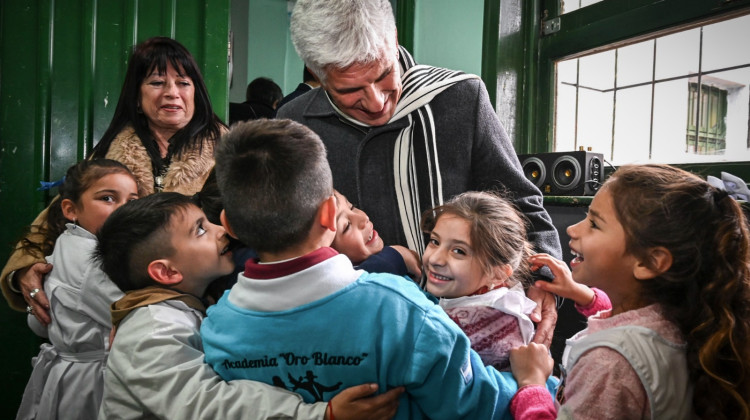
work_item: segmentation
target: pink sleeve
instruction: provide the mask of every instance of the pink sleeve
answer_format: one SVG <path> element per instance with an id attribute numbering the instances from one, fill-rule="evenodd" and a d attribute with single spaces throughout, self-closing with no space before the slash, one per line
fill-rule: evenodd
<path id="1" fill-rule="evenodd" d="M 590 304 L 586 306 L 579 306 L 577 303 L 575 306 L 579 313 L 588 318 L 589 317 L 599 312 L 604 310 L 608 310 L 612 309 L 612 305 L 610 300 L 607 294 L 601 290 L 596 288 L 592 288 L 595 294 L 594 300 Z"/>
<path id="2" fill-rule="evenodd" d="M 538 420 L 555 419 L 557 416 L 557 411 L 548 391 L 543 385 L 527 385 L 520 388 L 511 400 L 510 409 L 512 416 L 517 420 Z"/>
<path id="3" fill-rule="evenodd" d="M 566 377 L 564 385 L 564 400 L 560 409 L 576 420 L 636 419 L 650 418 L 649 402 L 644 388 L 637 374 L 627 360 L 619 353 L 607 347 L 597 347 L 587 352 L 581 356 Z"/>

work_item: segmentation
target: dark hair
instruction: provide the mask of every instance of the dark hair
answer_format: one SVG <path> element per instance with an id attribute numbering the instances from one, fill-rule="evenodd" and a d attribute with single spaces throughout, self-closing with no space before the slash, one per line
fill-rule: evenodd
<path id="1" fill-rule="evenodd" d="M 429 236 L 440 217 L 446 214 L 455 215 L 469 222 L 471 247 L 486 274 L 492 273 L 493 268 L 502 265 L 508 265 L 514 270 L 510 280 L 514 283 L 518 282 L 527 287 L 531 282 L 531 273 L 526 261 L 532 254 L 532 247 L 527 238 L 527 221 L 522 213 L 508 200 L 496 193 L 488 192 L 465 192 L 453 198 L 446 203 L 424 212 L 420 224 L 421 230 Z"/>
<path id="2" fill-rule="evenodd" d="M 173 155 L 178 157 L 187 150 L 196 148 L 202 151 L 203 141 L 215 141 L 220 135 L 223 124 L 212 108 L 206 87 L 198 66 L 190 52 L 176 40 L 166 37 L 153 37 L 135 46 L 129 61 L 127 71 L 118 102 L 110 124 L 103 136 L 92 152 L 92 156 L 98 158 L 105 157 L 115 137 L 127 126 L 131 125 L 151 158 L 154 174 L 162 170 L 163 164 L 158 146 L 150 129 L 147 117 L 143 113 L 139 113 L 140 105 L 140 93 L 143 80 L 155 71 L 164 75 L 169 64 L 179 73 L 191 78 L 195 89 L 194 100 L 194 112 L 192 120 L 169 140 Z"/>
<path id="3" fill-rule="evenodd" d="M 178 212 L 186 210 L 190 206 L 194 205 L 189 197 L 175 192 L 162 192 L 129 202 L 113 212 L 107 219 L 97 235 L 98 243 L 94 256 L 101 264 L 103 270 L 116 285 L 124 292 L 139 289 L 156 284 L 147 272 L 148 266 L 154 260 L 170 257 L 175 251 L 172 246 L 169 226 L 173 216 Z"/>
<path id="4" fill-rule="evenodd" d="M 333 194 L 332 177 L 324 145 L 317 135 L 308 128 L 290 120 L 254 120 L 238 123 L 220 141 L 215 153 L 217 178 L 224 205 L 225 215 L 233 231 L 245 245 L 259 252 L 279 252 L 297 244 L 307 236 L 313 225 L 318 209 L 325 199 Z"/>
<path id="5" fill-rule="evenodd" d="M 215 166 L 210 172 L 201 190 L 192 197 L 195 204 L 201 208 L 210 222 L 217 225 L 221 225 L 220 214 L 223 209 L 223 205 L 220 192 L 217 181 Z"/>
<path id="6" fill-rule="evenodd" d="M 30 255 L 50 255 L 53 251 L 56 240 L 66 229 L 66 223 L 74 222 L 63 217 L 61 202 L 67 198 L 78 205 L 82 194 L 87 190 L 98 180 L 107 175 L 114 174 L 124 174 L 130 176 L 137 183 L 136 179 L 128 168 L 118 161 L 106 159 L 81 160 L 69 168 L 59 189 L 59 194 L 48 207 L 46 217 L 42 225 L 32 225 L 28 228 L 28 232 L 21 241 L 21 250 Z M 41 234 L 41 239 L 37 243 L 29 239 L 29 237 L 36 237 Z"/>
<path id="7" fill-rule="evenodd" d="M 249 83 L 246 90 L 246 101 L 252 101 L 259 102 L 273 108 L 275 103 L 277 103 L 284 97 L 281 88 L 271 79 L 264 77 L 258 77 Z"/>
<path id="8" fill-rule="evenodd" d="M 312 82 L 316 81 L 315 77 L 314 76 L 305 65 L 303 68 L 303 82 Z"/>
<path id="9" fill-rule="evenodd" d="M 739 204 L 724 191 L 718 190 L 699 177 L 674 167 L 653 165 L 622 166 L 611 175 L 602 188 L 611 194 L 616 214 L 625 231 L 627 252 L 648 263 L 647 252 L 654 247 L 664 247 L 671 253 L 673 260 L 671 267 L 656 278 L 642 282 L 642 296 L 647 303 L 660 303 L 664 309 L 665 315 L 679 326 L 687 341 L 687 356 L 689 373 L 694 386 L 693 406 L 700 419 L 750 418 L 750 283 L 750 237 L 746 218 Z"/>

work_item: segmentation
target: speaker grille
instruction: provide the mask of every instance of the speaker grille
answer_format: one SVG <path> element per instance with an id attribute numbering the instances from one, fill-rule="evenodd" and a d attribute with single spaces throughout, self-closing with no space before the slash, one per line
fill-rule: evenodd
<path id="1" fill-rule="evenodd" d="M 575 189 L 578 185 L 581 179 L 581 165 L 575 158 L 569 155 L 564 155 L 559 157 L 553 162 L 551 172 L 553 184 L 561 191 L 569 191 Z"/>
<path id="2" fill-rule="evenodd" d="M 529 157 L 522 162 L 523 172 L 524 170 L 524 176 L 533 183 L 539 188 L 541 188 L 546 177 L 546 168 L 542 160 L 536 157 Z"/>
<path id="3" fill-rule="evenodd" d="M 574 151 L 572 152 L 557 152 L 522 155 L 518 156 L 525 177 L 541 190 L 542 194 L 549 195 L 576 196 L 594 195 L 603 181 L 603 154 L 585 151 Z"/>

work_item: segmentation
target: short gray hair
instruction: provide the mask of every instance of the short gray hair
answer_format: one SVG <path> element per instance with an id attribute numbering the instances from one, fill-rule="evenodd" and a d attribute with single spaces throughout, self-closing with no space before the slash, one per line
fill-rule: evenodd
<path id="1" fill-rule="evenodd" d="M 325 73 L 328 67 L 345 68 L 356 63 L 370 63 L 390 54 L 397 55 L 395 18 L 389 0 L 298 0 L 293 10 L 291 21 L 291 37 L 296 50 L 308 68 L 318 77 L 321 82 L 325 82 Z"/>

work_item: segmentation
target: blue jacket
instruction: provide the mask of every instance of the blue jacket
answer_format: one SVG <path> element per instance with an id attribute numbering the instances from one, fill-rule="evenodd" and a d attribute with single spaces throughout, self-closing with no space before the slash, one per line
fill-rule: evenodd
<path id="1" fill-rule="evenodd" d="M 368 382 L 378 382 L 381 392 L 402 385 L 407 387 L 395 419 L 491 419 L 510 418 L 508 405 L 518 386 L 511 375 L 483 365 L 478 355 L 471 350 L 468 338 L 440 307 L 429 301 L 414 283 L 390 274 L 372 274 L 354 270 L 348 259 L 329 248 L 323 249 L 288 262 L 262 266 L 249 263 L 234 288 L 209 310 L 201 330 L 207 362 L 226 380 L 245 378 L 273 384 L 301 394 L 309 402 L 329 400 L 344 388 Z M 297 298 L 278 298 L 287 301 L 275 310 L 271 297 L 282 290 Z"/>

